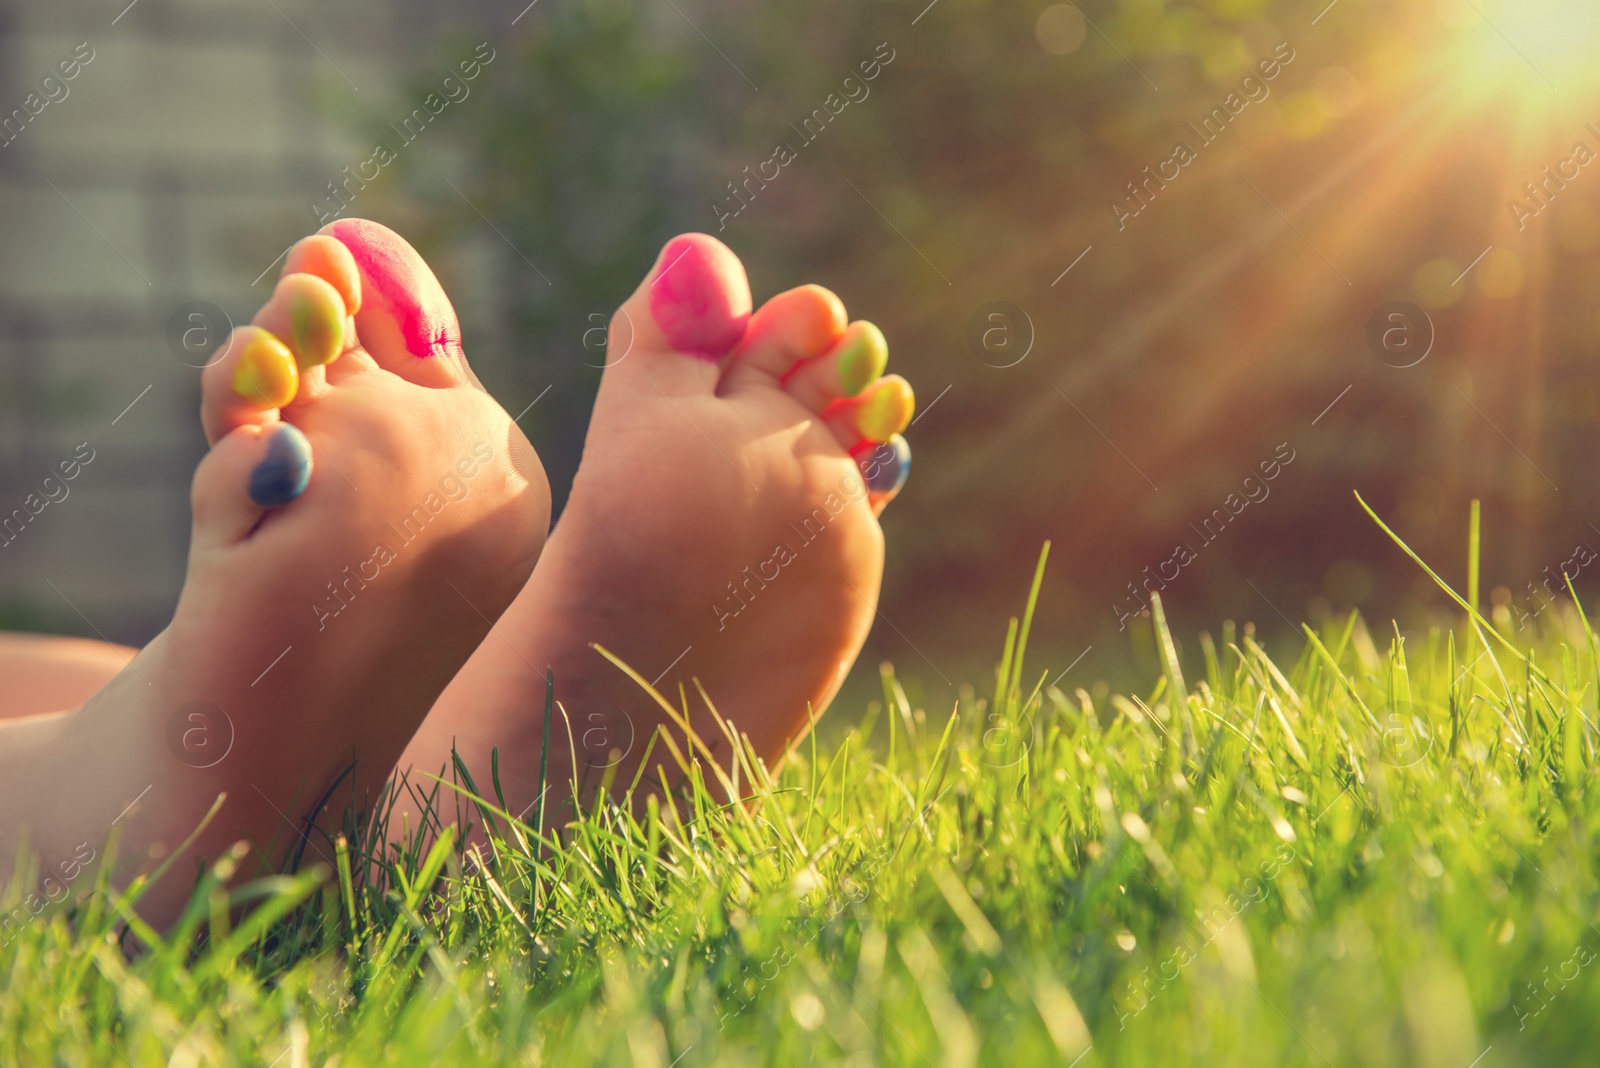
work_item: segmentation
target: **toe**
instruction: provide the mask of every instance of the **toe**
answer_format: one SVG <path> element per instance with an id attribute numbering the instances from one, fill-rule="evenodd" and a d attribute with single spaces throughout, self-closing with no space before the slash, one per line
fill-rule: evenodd
<path id="1" fill-rule="evenodd" d="M 705 234 L 686 234 L 667 243 L 647 277 L 613 317 L 609 339 L 607 381 L 626 382 L 670 396 L 708 394 L 715 389 L 721 374 L 720 363 L 740 344 L 750 320 L 751 301 L 748 280 L 740 260 L 723 243 Z"/>
<path id="2" fill-rule="evenodd" d="M 898 375 L 889 375 L 879 379 L 857 396 L 833 401 L 822 414 L 842 445 L 853 450 L 862 441 L 874 443 L 889 442 L 909 425 L 914 409 L 914 394 L 908 382 Z"/>
<path id="3" fill-rule="evenodd" d="M 344 299 L 334 285 L 314 274 L 297 272 L 283 275 L 278 282 L 273 295 L 252 320 L 253 324 L 268 331 L 283 341 L 294 355 L 299 368 L 303 371 L 330 363 L 341 355 L 345 347 L 347 314 Z"/>
<path id="4" fill-rule="evenodd" d="M 780 383 L 800 364 L 824 353 L 838 341 L 846 323 L 845 309 L 838 297 L 822 286 L 806 285 L 780 294 L 764 303 L 752 316 L 719 388 L 721 394 L 736 393 L 750 385 L 771 386 Z"/>
<path id="5" fill-rule="evenodd" d="M 380 224 L 362 219 L 342 219 L 325 227 L 321 234 L 342 243 L 350 254 L 359 277 L 360 298 L 354 321 L 361 346 L 384 368 L 413 383 L 438 388 L 474 383 L 462 349 L 460 328 L 454 308 L 427 263 L 402 237 Z"/>
<path id="6" fill-rule="evenodd" d="M 911 452 L 905 438 L 896 433 L 888 442 L 880 443 L 863 442 L 853 450 L 853 456 L 862 474 L 868 493 L 868 501 L 876 516 L 898 494 L 909 476 L 911 465 Z"/>
<path id="7" fill-rule="evenodd" d="M 338 291 L 349 315 L 355 315 L 361 308 L 361 289 L 360 274 L 353 255 L 345 244 L 333 237 L 325 234 L 316 234 L 304 238 L 294 246 L 286 257 L 282 274 L 307 273 L 322 278 Z"/>
<path id="8" fill-rule="evenodd" d="M 887 343 L 881 331 L 871 322 L 858 321 L 850 324 L 831 346 L 821 354 L 796 365 L 783 381 L 785 389 L 808 409 L 820 413 L 835 400 L 858 396 L 883 375 L 888 359 Z"/>
<path id="9" fill-rule="evenodd" d="M 750 316 L 751 303 L 748 281 L 741 262 L 725 245 L 706 234 L 685 234 L 666 244 L 646 286 L 650 316 L 670 350 L 716 362 L 731 352 L 744 335 Z"/>
<path id="10" fill-rule="evenodd" d="M 191 491 L 195 547 L 214 548 L 234 544 L 246 537 L 268 510 L 288 504 L 300 495 L 308 483 L 312 467 L 312 448 L 302 432 L 289 423 L 280 422 L 272 426 L 240 425 L 221 437 L 197 467 Z"/>
<path id="11" fill-rule="evenodd" d="M 292 401 L 298 393 L 300 376 L 295 356 L 273 333 L 256 326 L 247 326 L 235 329 L 218 356 L 202 372 L 202 423 L 208 442 L 215 444 L 235 428 L 243 426 L 268 426 L 278 421 L 278 410 Z"/>

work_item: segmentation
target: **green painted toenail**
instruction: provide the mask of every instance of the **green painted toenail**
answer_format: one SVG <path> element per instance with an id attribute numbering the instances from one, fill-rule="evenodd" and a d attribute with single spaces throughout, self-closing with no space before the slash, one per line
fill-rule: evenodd
<path id="1" fill-rule="evenodd" d="M 837 366 L 839 385 L 843 396 L 855 396 L 883 374 L 887 364 L 887 343 L 881 331 L 871 322 L 859 321 L 849 326 L 839 344 Z"/>
<path id="2" fill-rule="evenodd" d="M 292 295 L 289 304 L 292 346 L 301 370 L 331 362 L 340 355 L 344 344 L 343 302 L 331 285 L 312 276 L 295 276 L 307 279 Z"/>

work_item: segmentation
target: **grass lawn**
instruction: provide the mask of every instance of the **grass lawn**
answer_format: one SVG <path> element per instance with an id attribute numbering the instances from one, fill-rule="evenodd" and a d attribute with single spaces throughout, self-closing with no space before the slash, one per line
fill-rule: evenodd
<path id="1" fill-rule="evenodd" d="M 226 895 L 203 882 L 188 923 L 141 955 L 119 949 L 128 902 L 93 893 L 72 917 L 48 911 L 10 931 L 0 955 L 0 1065 L 607 1065 L 877 1063 L 908 1065 L 1420 1065 L 1453 1068 L 1600 1063 L 1600 881 L 1589 826 L 1597 819 L 1596 640 L 1577 610 L 1544 612 L 1535 640 L 1502 619 L 1399 638 L 1349 617 L 1269 657 L 1246 627 L 1174 646 L 1157 607 L 1153 622 L 1165 670 L 1142 692 L 1097 699 L 1024 663 L 1027 616 L 1011 631 L 996 677 L 956 698 L 933 686 L 922 703 L 885 667 L 882 698 L 837 745 L 804 744 L 776 775 L 747 765 L 733 782 L 696 780 L 691 813 L 631 816 L 601 805 L 544 843 L 496 818 L 492 849 L 465 853 L 448 836 L 429 849 L 390 852 L 391 889 L 370 889 L 331 843 L 316 843 L 300 872 L 232 892 L 257 906 L 233 927 Z"/>

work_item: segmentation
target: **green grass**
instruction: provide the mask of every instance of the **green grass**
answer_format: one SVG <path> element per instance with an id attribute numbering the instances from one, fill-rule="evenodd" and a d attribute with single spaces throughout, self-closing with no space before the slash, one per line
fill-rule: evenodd
<path id="1" fill-rule="evenodd" d="M 259 907 L 234 927 L 228 896 L 206 883 L 181 929 L 137 955 L 117 946 L 128 905 L 96 893 L 75 914 L 42 914 L 0 950 L 0 1065 L 448 1065 L 971 1064 L 1423 1065 L 1460 1068 L 1595 1063 L 1600 1036 L 1596 845 L 1596 641 L 1578 611 L 1546 611 L 1532 643 L 1483 618 L 1399 640 L 1352 617 L 1284 643 L 1275 662 L 1245 627 L 1178 649 L 1156 609 L 1153 625 L 1164 671 L 1141 691 L 1097 701 L 1084 691 L 1046 685 L 1062 669 L 1024 663 L 1031 599 L 985 692 L 910 689 L 886 666 L 882 696 L 836 744 L 804 743 L 778 774 L 741 766 L 736 783 L 694 779 L 689 814 L 630 815 L 601 803 L 547 842 L 499 821 L 491 850 L 466 855 L 452 839 L 390 856 L 392 890 L 364 885 L 360 858 L 250 886 Z"/>

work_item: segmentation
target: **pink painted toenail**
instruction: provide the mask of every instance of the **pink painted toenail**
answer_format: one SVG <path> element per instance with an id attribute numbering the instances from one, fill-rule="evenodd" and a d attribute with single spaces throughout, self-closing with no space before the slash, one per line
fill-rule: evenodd
<path id="1" fill-rule="evenodd" d="M 406 241 L 385 226 L 363 219 L 342 219 L 324 229 L 351 251 L 364 277 L 366 292 L 378 294 L 395 320 L 408 351 L 417 357 L 444 356 L 464 357 L 456 314 L 438 281 L 424 261 Z"/>
<path id="2" fill-rule="evenodd" d="M 677 237 L 663 249 L 660 271 L 650 287 L 650 311 L 672 349 L 715 361 L 730 352 L 743 337 L 752 310 L 749 289 L 741 263 L 726 247 L 707 235 L 694 234 Z"/>

